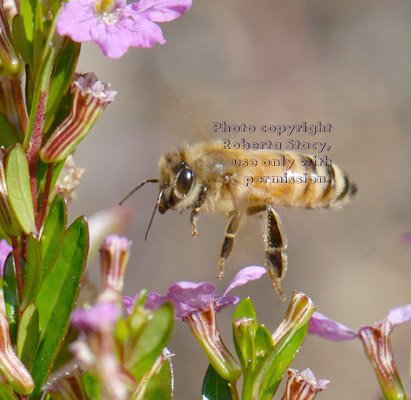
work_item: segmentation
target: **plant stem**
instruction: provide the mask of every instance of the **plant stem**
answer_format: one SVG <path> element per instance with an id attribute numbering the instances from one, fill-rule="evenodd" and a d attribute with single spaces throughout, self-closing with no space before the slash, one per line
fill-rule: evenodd
<path id="1" fill-rule="evenodd" d="M 45 184 L 43 195 L 40 206 L 38 214 L 36 220 L 36 226 L 38 231 L 40 231 L 44 217 L 48 202 L 50 191 L 51 183 L 53 175 L 53 172 L 55 164 L 51 162 L 48 166 Z"/>
<path id="2" fill-rule="evenodd" d="M 27 157 L 29 166 L 30 182 L 31 189 L 33 202 L 33 207 L 36 214 L 37 208 L 37 176 L 38 156 L 43 136 L 42 133 L 47 95 L 45 92 L 41 92 L 39 100 L 36 111 L 33 128 L 32 135 L 31 135 L 29 148 L 27 153 Z"/>
<path id="3" fill-rule="evenodd" d="M 17 283 L 20 300 L 21 301 L 22 301 L 23 295 L 23 279 L 21 265 L 20 258 L 19 245 L 17 236 L 11 236 L 11 240 L 13 249 L 13 255 L 15 263 L 15 268 Z"/>
<path id="4" fill-rule="evenodd" d="M 239 398 L 236 385 L 235 383 L 230 383 L 228 384 L 229 386 L 232 398 L 232 400 L 239 400 Z"/>

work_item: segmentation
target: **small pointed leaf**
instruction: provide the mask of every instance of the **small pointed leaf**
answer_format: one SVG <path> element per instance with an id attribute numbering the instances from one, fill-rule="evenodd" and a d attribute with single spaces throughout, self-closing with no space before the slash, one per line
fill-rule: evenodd
<path id="1" fill-rule="evenodd" d="M 20 359 L 26 367 L 30 370 L 34 361 L 34 357 L 35 353 L 38 343 L 38 328 L 39 318 L 37 308 L 34 303 L 30 303 L 24 310 L 21 317 L 18 329 L 17 344 L 17 354 Z"/>
<path id="2" fill-rule="evenodd" d="M 38 290 L 40 286 L 43 275 L 43 265 L 40 252 L 40 247 L 38 242 L 33 235 L 30 235 L 28 241 L 27 257 L 24 282 L 24 291 L 23 296 L 22 307 L 25 307 L 25 305 L 35 300 Z"/>
<path id="3" fill-rule="evenodd" d="M 32 370 L 32 374 L 35 385 L 34 395 L 38 395 L 46 379 L 66 335 L 70 322 L 70 315 L 75 306 L 86 261 L 89 241 L 87 222 L 84 217 L 80 217 L 68 228 L 64 236 L 62 247 L 58 257 L 45 279 L 39 291 L 36 301 L 39 313 L 39 322 L 40 338 L 35 360 Z"/>
<path id="4" fill-rule="evenodd" d="M 51 206 L 45 223 L 40 242 L 41 255 L 43 259 L 44 273 L 46 274 L 59 254 L 67 221 L 67 217 L 66 202 L 65 198 L 62 194 L 58 194 L 55 198 Z"/>
<path id="5" fill-rule="evenodd" d="M 10 203 L 12 208 L 15 213 L 21 227 L 26 234 L 35 233 L 37 232 L 35 225 L 34 211 L 30 185 L 29 171 L 27 159 L 24 151 L 21 145 L 16 145 L 11 151 L 7 158 L 6 165 L 6 179 Z"/>
<path id="6" fill-rule="evenodd" d="M 202 400 L 232 400 L 232 397 L 228 381 L 221 378 L 218 374 L 210 364 L 208 368 L 203 382 L 202 393 Z"/>
<path id="7" fill-rule="evenodd" d="M 152 317 L 147 323 L 139 336 L 137 341 L 132 346 L 133 351 L 130 359 L 127 363 L 130 371 L 138 381 L 153 364 L 161 354 L 163 349 L 166 347 L 171 336 L 174 322 L 173 308 L 171 303 L 167 303 L 153 313 Z"/>
<path id="8" fill-rule="evenodd" d="M 172 365 L 170 359 L 167 359 L 164 363 L 159 372 L 150 379 L 148 383 L 147 388 L 144 394 L 144 400 L 170 400 L 172 397 L 173 382 L 173 378 Z"/>

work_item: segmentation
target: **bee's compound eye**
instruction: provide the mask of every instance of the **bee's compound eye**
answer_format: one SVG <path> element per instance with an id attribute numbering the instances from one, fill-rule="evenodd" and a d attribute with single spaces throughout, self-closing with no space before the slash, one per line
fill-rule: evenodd
<path id="1" fill-rule="evenodd" d="M 190 168 L 186 166 L 180 170 L 177 176 L 176 184 L 176 188 L 179 193 L 185 195 L 189 192 L 193 184 L 194 178 L 194 174 L 191 168 Z"/>

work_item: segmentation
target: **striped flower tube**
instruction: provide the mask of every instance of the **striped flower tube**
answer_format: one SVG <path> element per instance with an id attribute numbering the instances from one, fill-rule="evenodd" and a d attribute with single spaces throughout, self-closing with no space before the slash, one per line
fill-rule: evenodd
<path id="1" fill-rule="evenodd" d="M 61 123 L 52 134 L 41 149 L 40 154 L 41 159 L 47 163 L 51 163 L 63 161 L 75 148 L 78 144 L 87 134 L 104 110 L 107 105 L 113 101 L 117 91 L 109 90 L 107 84 L 104 84 L 98 80 L 94 73 L 88 73 L 86 74 L 76 74 L 73 82 L 71 88 L 73 95 L 73 101 L 70 113 Z"/>
<path id="2" fill-rule="evenodd" d="M 24 365 L 17 356 L 13 348 L 9 332 L 9 325 L 8 320 L 5 314 L 1 313 L 0 316 L 0 370 L 10 385 L 17 393 L 25 395 L 30 394 L 34 388 L 34 383 L 30 374 Z"/>
<path id="3" fill-rule="evenodd" d="M 383 319 L 376 327 L 370 326 L 364 326 L 358 331 L 363 344 L 365 352 L 374 369 L 376 375 L 381 388 L 384 394 L 386 399 L 393 400 L 398 400 L 405 399 L 406 395 L 403 387 L 393 355 L 392 345 L 391 344 L 390 335 L 393 329 L 393 324 L 387 319 Z"/>
<path id="4" fill-rule="evenodd" d="M 103 289 L 111 289 L 121 295 L 123 287 L 125 271 L 129 259 L 131 243 L 127 238 L 114 235 L 108 235 L 105 239 L 100 249 L 101 266 L 103 283 Z"/>
<path id="5" fill-rule="evenodd" d="M 7 235 L 12 236 L 16 236 L 20 234 L 21 230 L 17 220 L 15 214 L 10 205 L 8 193 L 7 188 L 5 171 L 4 164 L 6 153 L 5 148 L 0 148 L 0 224 L 1 228 Z"/>

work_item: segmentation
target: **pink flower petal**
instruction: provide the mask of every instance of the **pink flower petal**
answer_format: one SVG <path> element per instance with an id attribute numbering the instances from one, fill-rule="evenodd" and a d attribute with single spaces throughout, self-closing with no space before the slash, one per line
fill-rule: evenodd
<path id="1" fill-rule="evenodd" d="M 411 304 L 407 304 L 407 305 L 397 307 L 390 310 L 388 315 L 388 319 L 394 327 L 402 324 L 403 323 L 411 320 Z"/>
<path id="2" fill-rule="evenodd" d="M 136 12 L 148 20 L 159 22 L 167 22 L 176 19 L 189 10 L 192 4 L 192 0 L 142 0 L 130 4 L 134 12 Z"/>
<path id="3" fill-rule="evenodd" d="M 311 334 L 316 334 L 330 340 L 339 341 L 350 340 L 358 337 L 358 333 L 344 325 L 340 323 L 330 319 L 324 315 L 316 311 L 311 318 L 308 331 Z"/>
<path id="4" fill-rule="evenodd" d="M 246 267 L 241 270 L 237 273 L 224 293 L 223 296 L 226 296 L 229 292 L 238 287 L 245 285 L 247 282 L 259 279 L 266 273 L 266 269 L 264 267 L 256 266 L 249 266 L 251 267 Z"/>
<path id="5" fill-rule="evenodd" d="M 12 250 L 12 246 L 9 245 L 5 239 L 2 239 L 0 242 L 0 276 L 3 276 L 3 271 L 5 262 L 7 257 Z"/>

